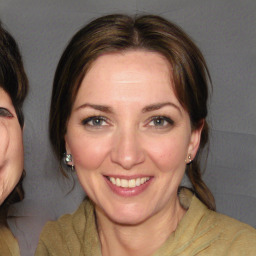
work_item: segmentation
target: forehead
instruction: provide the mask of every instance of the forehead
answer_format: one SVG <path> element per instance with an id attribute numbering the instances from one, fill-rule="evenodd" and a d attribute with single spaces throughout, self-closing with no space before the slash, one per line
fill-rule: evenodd
<path id="1" fill-rule="evenodd" d="M 107 97 L 113 99 L 113 98 L 122 100 L 122 96 L 127 101 L 129 95 L 133 97 L 133 100 L 149 97 L 152 99 L 159 97 L 168 97 L 172 96 L 174 98 L 173 88 L 172 69 L 170 64 L 165 57 L 158 53 L 154 52 L 138 50 L 129 51 L 118 53 L 111 53 L 105 54 L 97 58 L 92 65 L 83 79 L 78 92 L 76 102 L 78 102 L 85 98 L 89 98 L 102 99 L 103 93 L 105 96 L 105 101 Z"/>
<path id="2" fill-rule="evenodd" d="M 103 73 L 100 71 L 105 71 L 104 75 L 109 74 L 110 77 L 115 73 L 115 79 L 127 79 L 131 78 L 135 79 L 138 74 L 139 76 L 142 71 L 147 71 L 150 73 L 162 72 L 161 73 L 171 77 L 171 66 L 166 58 L 162 55 L 156 52 L 149 51 L 143 50 L 129 50 L 124 52 L 110 53 L 104 54 L 99 57 L 92 63 L 91 67 L 85 76 L 87 80 L 92 76 L 94 76 L 96 71 L 97 76 Z M 127 70 L 121 70 L 125 66 Z M 118 72 L 112 72 L 117 70 Z"/>
<path id="3" fill-rule="evenodd" d="M 1 87 L 0 88 L 0 104 L 6 104 L 10 106 L 11 106 L 13 105 L 10 97 L 6 91 Z"/>

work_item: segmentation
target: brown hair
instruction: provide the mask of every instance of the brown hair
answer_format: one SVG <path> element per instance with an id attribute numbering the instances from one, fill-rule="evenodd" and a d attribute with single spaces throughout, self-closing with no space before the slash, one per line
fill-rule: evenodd
<path id="1" fill-rule="evenodd" d="M 174 24 L 158 16 L 151 15 L 147 15 L 134 18 L 126 15 L 109 15 L 96 19 L 76 33 L 66 48 L 58 64 L 54 79 L 50 115 L 50 139 L 58 159 L 61 161 L 65 152 L 65 145 L 64 136 L 66 132 L 67 123 L 71 113 L 72 106 L 81 83 L 81 81 L 95 59 L 102 54 L 110 52 L 119 52 L 134 49 L 142 49 L 157 52 L 165 56 L 173 68 L 174 90 L 181 104 L 189 114 L 191 122 L 192 128 L 196 129 L 200 127 L 204 121 L 199 151 L 192 163 L 187 166 L 186 172 L 192 184 L 195 193 L 201 201 L 207 205 L 209 209 L 215 209 L 214 197 L 201 178 L 201 172 L 199 164 L 199 155 L 206 144 L 208 140 L 208 126 L 205 119 L 207 115 L 208 83 L 210 78 L 207 66 L 203 56 L 201 52 L 184 31 Z"/>
<path id="2" fill-rule="evenodd" d="M 22 110 L 22 106 L 28 90 L 28 80 L 24 70 L 22 59 L 17 45 L 13 37 L 2 27 L 0 21 L 0 87 L 9 95 L 11 99 L 17 115 L 21 129 L 24 125 L 24 118 Z M 14 189 L 10 194 L 5 200 L 0 207 L 0 222 L 6 224 L 6 218 L 8 209 L 11 204 L 22 200 L 24 196 L 24 192 L 22 186 L 22 181 L 25 175 L 25 170 L 23 173 L 18 183 Z"/>

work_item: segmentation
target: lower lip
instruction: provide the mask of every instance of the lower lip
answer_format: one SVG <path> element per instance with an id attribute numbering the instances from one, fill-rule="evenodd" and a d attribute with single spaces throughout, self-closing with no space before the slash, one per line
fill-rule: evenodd
<path id="1" fill-rule="evenodd" d="M 106 176 L 105 179 L 107 183 L 113 192 L 118 195 L 124 197 L 129 197 L 136 196 L 140 194 L 148 188 L 148 187 L 151 183 L 153 179 L 152 177 L 146 182 L 143 184 L 139 186 L 137 186 L 133 188 L 127 188 L 119 187 L 115 185 L 111 182 L 110 181 Z"/>

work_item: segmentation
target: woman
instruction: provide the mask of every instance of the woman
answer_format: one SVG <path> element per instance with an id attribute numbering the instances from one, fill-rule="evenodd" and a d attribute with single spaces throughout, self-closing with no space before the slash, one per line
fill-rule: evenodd
<path id="1" fill-rule="evenodd" d="M 201 178 L 199 163 L 200 154 L 208 139 L 207 110 L 207 82 L 209 76 L 205 61 L 201 53 L 188 36 L 178 27 L 158 16 L 143 16 L 134 19 L 124 15 L 111 15 L 96 19 L 82 29 L 74 36 L 61 57 L 55 74 L 50 115 L 50 138 L 57 157 L 61 161 L 65 152 L 64 160 L 71 170 L 75 170 L 82 186 L 88 197 L 74 214 L 61 217 L 58 221 L 48 223 L 42 232 L 36 255 L 162 255 L 256 255 L 256 231 L 247 225 L 215 212 L 215 205 L 213 196 Z M 191 181 L 192 191 L 179 187 L 185 171 Z"/>
<path id="2" fill-rule="evenodd" d="M 24 124 L 22 109 L 23 102 L 26 96 L 28 88 L 28 81 L 24 70 L 22 61 L 18 47 L 12 36 L 4 29 L 2 27 L 0 22 L 0 134 L 1 138 L 0 151 L 0 255 L 20 255 L 17 241 L 8 228 L 7 219 L 7 212 L 10 204 L 20 201 L 24 198 L 24 193 L 22 187 L 22 180 L 24 176 L 23 163 L 23 146 L 22 131 Z"/>

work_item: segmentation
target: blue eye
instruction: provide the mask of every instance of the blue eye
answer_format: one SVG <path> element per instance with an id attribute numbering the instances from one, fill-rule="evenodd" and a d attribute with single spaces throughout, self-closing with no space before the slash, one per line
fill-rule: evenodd
<path id="1" fill-rule="evenodd" d="M 155 116 L 157 117 L 153 117 L 149 123 L 149 126 L 152 126 L 160 128 L 170 126 L 168 125 L 172 125 L 174 124 L 173 120 L 170 119 L 170 118 L 163 116 Z"/>
<path id="2" fill-rule="evenodd" d="M 95 127 L 98 127 L 107 125 L 106 120 L 106 118 L 99 116 L 92 116 L 94 117 L 90 117 L 83 120 L 82 123 L 84 125 Z"/>

